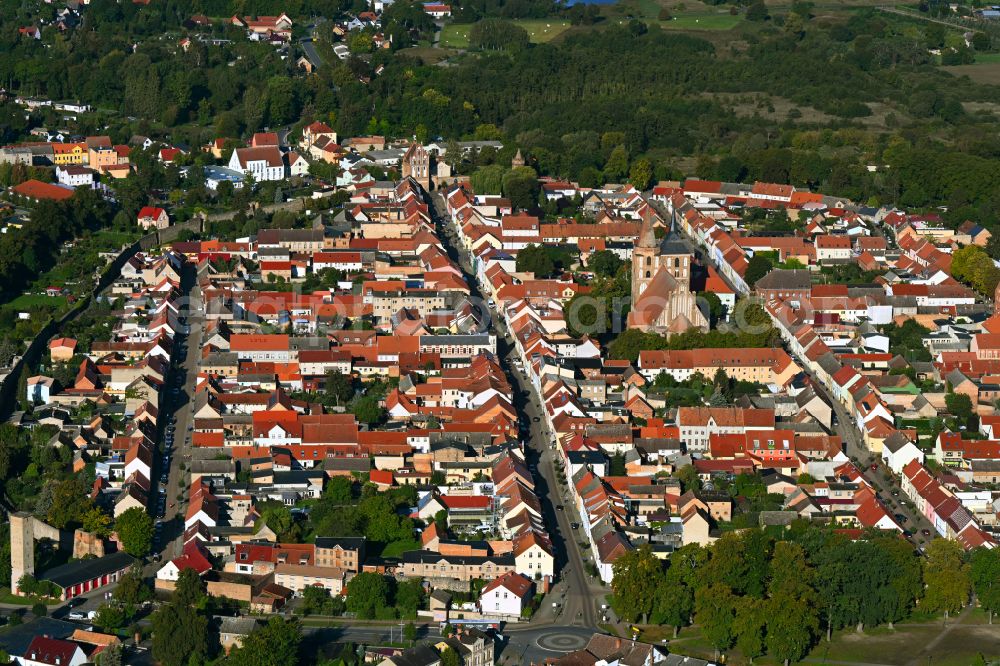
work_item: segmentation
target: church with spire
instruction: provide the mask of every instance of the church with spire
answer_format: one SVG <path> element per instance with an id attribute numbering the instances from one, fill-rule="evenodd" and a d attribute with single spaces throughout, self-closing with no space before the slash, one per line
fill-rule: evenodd
<path id="1" fill-rule="evenodd" d="M 653 215 L 648 211 L 644 216 L 638 240 L 632 252 L 631 308 L 627 321 L 628 327 L 669 336 L 693 329 L 709 331 L 709 323 L 705 315 L 698 306 L 696 294 L 690 290 L 692 256 L 686 245 L 668 234 L 657 240 L 653 224 Z"/>

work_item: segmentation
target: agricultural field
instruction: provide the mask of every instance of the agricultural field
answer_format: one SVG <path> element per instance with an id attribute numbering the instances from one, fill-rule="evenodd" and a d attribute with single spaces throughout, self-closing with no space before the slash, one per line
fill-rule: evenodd
<path id="1" fill-rule="evenodd" d="M 521 19 L 512 22 L 527 30 L 531 43 L 544 43 L 550 41 L 570 28 L 570 21 L 551 19 Z M 443 28 L 439 45 L 443 48 L 463 49 L 469 46 L 469 32 L 472 24 L 448 24 Z"/>

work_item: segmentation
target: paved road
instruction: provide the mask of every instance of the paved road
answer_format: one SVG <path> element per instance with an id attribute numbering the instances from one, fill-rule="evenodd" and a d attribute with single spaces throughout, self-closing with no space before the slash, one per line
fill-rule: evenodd
<path id="1" fill-rule="evenodd" d="M 984 32 L 982 29 L 976 28 L 966 24 L 965 22 L 954 22 L 930 17 L 915 11 L 906 11 L 893 6 L 881 6 L 876 9 L 883 12 L 895 14 L 913 19 L 942 25 L 954 29 L 973 32 Z"/>
<path id="2" fill-rule="evenodd" d="M 200 288 L 196 284 L 196 268 L 188 262 L 184 268 L 181 286 L 182 294 L 188 298 L 182 311 L 187 317 L 188 333 L 177 336 L 175 343 L 175 358 L 179 345 L 183 345 L 185 356 L 184 361 L 176 364 L 175 375 L 181 381 L 179 386 L 172 385 L 166 404 L 166 418 L 161 418 L 161 423 L 171 418 L 176 418 L 173 454 L 168 470 L 166 489 L 167 506 L 158 550 L 165 560 L 179 556 L 183 546 L 182 542 L 184 515 L 186 507 L 186 472 L 181 469 L 181 462 L 188 468 L 191 460 L 191 430 L 193 426 L 193 399 L 198 370 L 204 322 Z M 162 458 L 158 457 L 157 464 L 162 464 Z M 155 571 L 159 564 L 150 567 Z M 183 499 L 177 499 L 183 494 Z"/>
<path id="3" fill-rule="evenodd" d="M 321 67 L 325 62 L 318 52 L 315 47 L 315 42 L 318 29 L 322 23 L 314 23 L 308 27 L 309 36 L 300 40 L 300 44 L 307 58 L 315 68 Z"/>
<path id="4" fill-rule="evenodd" d="M 506 628 L 498 637 L 498 664 L 509 664 L 542 663 L 545 659 L 562 655 L 584 647 L 593 634 L 593 630 L 579 627 L 545 627 L 520 626 Z M 358 646 L 382 645 L 394 642 L 403 642 L 402 627 L 397 624 L 390 624 L 379 626 L 363 626 L 340 624 L 333 626 L 312 626 L 308 624 L 304 627 L 306 651 L 335 643 L 353 643 Z M 437 625 L 418 625 L 418 641 L 439 639 L 441 635 Z"/>
<path id="5" fill-rule="evenodd" d="M 575 625 L 592 631 L 597 627 L 598 615 L 597 606 L 608 592 L 586 574 L 584 556 L 576 540 L 587 541 L 582 531 L 573 531 L 570 523 L 580 519 L 571 517 L 574 507 L 566 494 L 560 495 L 552 436 L 545 428 L 542 407 L 526 376 L 514 367 L 517 353 L 512 341 L 495 311 L 489 311 L 491 329 L 497 334 L 497 351 L 514 391 L 514 405 L 522 422 L 528 425 L 526 456 L 536 481 L 536 491 L 541 501 L 545 523 L 550 529 L 556 560 L 557 583 L 546 597 L 540 610 L 532 619 L 532 623 L 557 622 L 560 626 Z M 439 235 L 450 256 L 460 264 L 473 294 L 486 307 L 470 265 L 469 258 L 461 247 L 457 231 L 447 218 L 444 203 L 436 193 L 431 199 L 431 211 L 437 225 Z"/>

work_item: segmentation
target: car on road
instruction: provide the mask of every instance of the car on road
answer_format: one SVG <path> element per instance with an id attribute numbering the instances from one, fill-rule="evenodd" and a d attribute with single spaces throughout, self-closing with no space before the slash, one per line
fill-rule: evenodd
<path id="1" fill-rule="evenodd" d="M 900 493 L 901 492 L 897 489 L 893 489 L 891 492 L 891 495 L 895 497 L 899 495 Z"/>
<path id="2" fill-rule="evenodd" d="M 871 470 L 873 471 L 877 471 L 878 469 L 878 465 L 877 463 L 873 463 L 870 467 Z"/>
<path id="3" fill-rule="evenodd" d="M 923 536 L 927 537 L 931 535 L 931 533 L 929 529 L 925 528 L 920 530 L 920 534 Z"/>
<path id="4" fill-rule="evenodd" d="M 561 505 L 556 505 L 556 509 L 560 511 L 564 510 L 564 506 L 560 504 Z"/>
<path id="5" fill-rule="evenodd" d="M 537 423 L 538 422 L 540 421 L 540 417 L 536 416 L 532 418 L 532 421 Z"/>
<path id="6" fill-rule="evenodd" d="M 67 615 L 68 619 L 73 620 L 82 621 L 87 619 L 87 614 L 82 611 L 72 611 Z"/>
<path id="7" fill-rule="evenodd" d="M 579 529 L 580 525 L 579 523 L 574 522 L 570 524 L 571 528 L 572 529 L 577 530 L 575 529 Z"/>
<path id="8" fill-rule="evenodd" d="M 905 524 L 908 520 L 906 516 L 902 514 L 898 513 L 896 513 L 894 517 L 900 524 Z"/>

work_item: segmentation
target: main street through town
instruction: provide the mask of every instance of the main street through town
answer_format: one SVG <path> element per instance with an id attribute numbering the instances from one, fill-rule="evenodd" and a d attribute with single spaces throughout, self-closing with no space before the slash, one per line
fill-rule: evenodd
<path id="1" fill-rule="evenodd" d="M 184 479 L 192 458 L 193 416 L 194 399 L 204 322 L 204 312 L 200 289 L 197 284 L 196 269 L 191 263 L 185 263 L 181 286 L 183 307 L 181 314 L 185 316 L 186 330 L 175 338 L 173 379 L 165 406 L 167 421 L 173 428 L 173 447 L 165 448 L 166 436 L 160 441 L 164 442 L 163 454 L 172 453 L 169 458 L 157 457 L 157 466 L 169 461 L 166 467 L 166 485 L 161 487 L 165 492 L 165 511 L 154 550 L 161 553 L 164 560 L 181 555 L 187 494 L 187 489 Z M 155 572 L 159 565 L 153 562 L 147 569 L 147 573 Z M 158 472 L 154 471 L 155 478 L 163 479 L 163 467 Z"/>
<path id="2" fill-rule="evenodd" d="M 580 522 L 566 486 L 559 481 L 564 472 L 556 454 L 553 436 L 547 430 L 542 406 L 525 373 L 516 367 L 517 353 L 510 335 L 494 310 L 488 307 L 479 289 L 469 257 L 460 243 L 456 230 L 447 217 L 441 195 L 431 197 L 431 209 L 441 240 L 449 254 L 462 267 L 472 296 L 488 314 L 490 331 L 497 335 L 498 355 L 511 383 L 515 408 L 522 423 L 527 426 L 526 451 L 527 462 L 536 478 L 536 491 L 542 503 L 544 517 L 554 548 L 558 574 L 557 581 L 532 620 L 533 624 L 553 624 L 561 626 L 575 626 L 594 630 L 603 619 L 598 610 L 609 591 L 587 573 L 585 556 L 578 542 L 587 542 L 583 531 L 571 526 Z"/>

